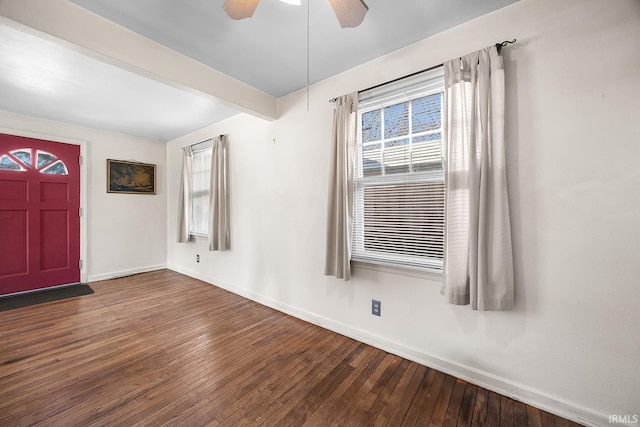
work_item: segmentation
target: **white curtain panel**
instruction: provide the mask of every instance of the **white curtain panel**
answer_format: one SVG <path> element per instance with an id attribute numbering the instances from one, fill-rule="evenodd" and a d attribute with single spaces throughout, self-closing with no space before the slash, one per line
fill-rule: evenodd
<path id="1" fill-rule="evenodd" d="M 325 275 L 334 276 L 339 279 L 350 280 L 351 239 L 353 212 L 353 153 L 356 135 L 357 94 L 354 93 L 337 98 L 331 138 L 332 149 L 330 167 L 330 178 L 328 195 Z"/>
<path id="2" fill-rule="evenodd" d="M 230 249 L 230 226 L 229 203 L 228 162 L 228 152 L 227 135 L 222 135 L 214 138 L 212 146 L 211 171 L 210 180 L 209 217 L 208 237 L 209 247 L 209 251 L 224 251 Z"/>
<path id="3" fill-rule="evenodd" d="M 446 158 L 446 217 L 444 270 L 445 278 L 443 293 L 448 303 L 462 305 L 470 304 L 473 310 L 509 310 L 513 308 L 514 296 L 513 262 L 505 161 L 504 121 L 505 107 L 505 89 L 503 61 L 495 46 L 444 63 L 446 99 L 445 140 Z"/>
<path id="4" fill-rule="evenodd" d="M 192 215 L 192 162 L 193 158 L 191 146 L 183 147 L 183 152 L 181 176 L 178 201 L 177 228 L 177 243 L 185 243 L 189 242 L 190 238 Z"/>

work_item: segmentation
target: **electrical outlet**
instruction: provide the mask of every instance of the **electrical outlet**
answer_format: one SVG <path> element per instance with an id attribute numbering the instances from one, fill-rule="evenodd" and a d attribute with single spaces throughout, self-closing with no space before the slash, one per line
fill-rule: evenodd
<path id="1" fill-rule="evenodd" d="M 196 262 L 199 263 L 200 261 L 200 256 L 198 253 L 196 256 Z"/>
<path id="2" fill-rule="evenodd" d="M 381 302 L 376 300 L 372 300 L 371 313 L 373 315 L 381 317 Z"/>

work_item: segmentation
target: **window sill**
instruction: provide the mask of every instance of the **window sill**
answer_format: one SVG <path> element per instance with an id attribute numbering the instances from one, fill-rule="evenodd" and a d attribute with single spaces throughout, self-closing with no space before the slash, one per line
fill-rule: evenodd
<path id="1" fill-rule="evenodd" d="M 352 260 L 351 264 L 354 269 L 360 269 L 383 272 L 428 280 L 439 282 L 443 282 L 443 274 L 441 271 L 428 269 L 413 269 L 409 267 L 405 267 L 383 264 L 379 264 L 358 260 Z"/>
<path id="2" fill-rule="evenodd" d="M 196 233 L 192 232 L 191 234 L 190 232 L 190 236 L 195 238 L 196 239 L 207 239 L 208 237 L 208 235 L 204 233 Z"/>

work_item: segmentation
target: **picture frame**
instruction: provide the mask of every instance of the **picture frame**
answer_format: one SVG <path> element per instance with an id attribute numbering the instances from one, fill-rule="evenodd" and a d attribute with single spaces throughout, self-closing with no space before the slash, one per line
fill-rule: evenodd
<path id="1" fill-rule="evenodd" d="M 107 159 L 107 193 L 136 194 L 156 195 L 156 165 L 132 161 L 125 161 L 121 160 Z"/>

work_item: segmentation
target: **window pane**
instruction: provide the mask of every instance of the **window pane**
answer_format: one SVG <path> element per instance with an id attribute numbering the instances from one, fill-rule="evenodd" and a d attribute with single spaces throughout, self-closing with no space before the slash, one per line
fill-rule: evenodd
<path id="1" fill-rule="evenodd" d="M 29 167 L 32 167 L 31 160 L 31 150 L 29 149 L 22 149 L 11 152 L 12 156 L 13 155 Z"/>
<path id="2" fill-rule="evenodd" d="M 442 259 L 443 255 L 444 229 L 444 182 L 438 181 L 425 183 L 397 185 L 385 185 L 364 187 L 364 251 L 371 251 Z"/>
<path id="3" fill-rule="evenodd" d="M 206 234 L 208 230 L 208 222 L 209 200 L 209 195 L 202 195 L 194 196 L 192 200 L 193 216 L 193 220 L 192 231 L 198 233 L 202 233 Z"/>
<path id="4" fill-rule="evenodd" d="M 211 159 L 212 151 L 209 150 L 194 153 L 192 170 L 193 174 L 193 193 L 204 192 L 209 193 Z"/>
<path id="5" fill-rule="evenodd" d="M 409 105 L 408 101 L 403 103 L 392 105 L 384 108 L 384 124 L 385 130 L 384 134 L 385 138 L 392 138 L 407 135 L 409 131 L 408 109 Z"/>
<path id="6" fill-rule="evenodd" d="M 5 170 L 22 170 L 22 168 L 18 163 L 11 159 L 6 155 L 3 155 L 0 159 L 0 169 Z"/>
<path id="7" fill-rule="evenodd" d="M 49 153 L 38 151 L 37 154 L 37 168 L 39 169 L 55 160 L 55 156 L 54 156 Z"/>
<path id="8" fill-rule="evenodd" d="M 362 174 L 364 177 L 371 176 L 377 176 L 382 174 L 382 154 L 381 150 L 382 144 L 380 143 L 362 145 Z"/>
<path id="9" fill-rule="evenodd" d="M 379 141 L 381 138 L 381 110 L 376 110 L 368 112 L 362 114 L 362 142 Z"/>
<path id="10" fill-rule="evenodd" d="M 41 173 L 45 174 L 60 175 L 67 175 L 68 173 L 66 166 L 62 161 L 59 160 L 42 170 L 41 169 Z"/>
<path id="11" fill-rule="evenodd" d="M 409 139 L 404 139 L 400 140 L 389 141 L 385 143 L 384 157 L 385 175 L 401 173 L 408 173 L 410 170 L 410 160 L 411 162 L 410 152 Z"/>
<path id="12" fill-rule="evenodd" d="M 426 131 L 439 129 L 441 126 L 441 110 L 442 92 L 428 96 L 419 98 L 412 101 L 412 118 L 413 132 L 417 133 Z"/>
<path id="13" fill-rule="evenodd" d="M 442 158 L 441 133 L 433 133 L 435 134 L 424 135 L 413 138 L 413 153 L 412 157 L 413 165 L 413 171 L 418 172 L 443 169 Z"/>

